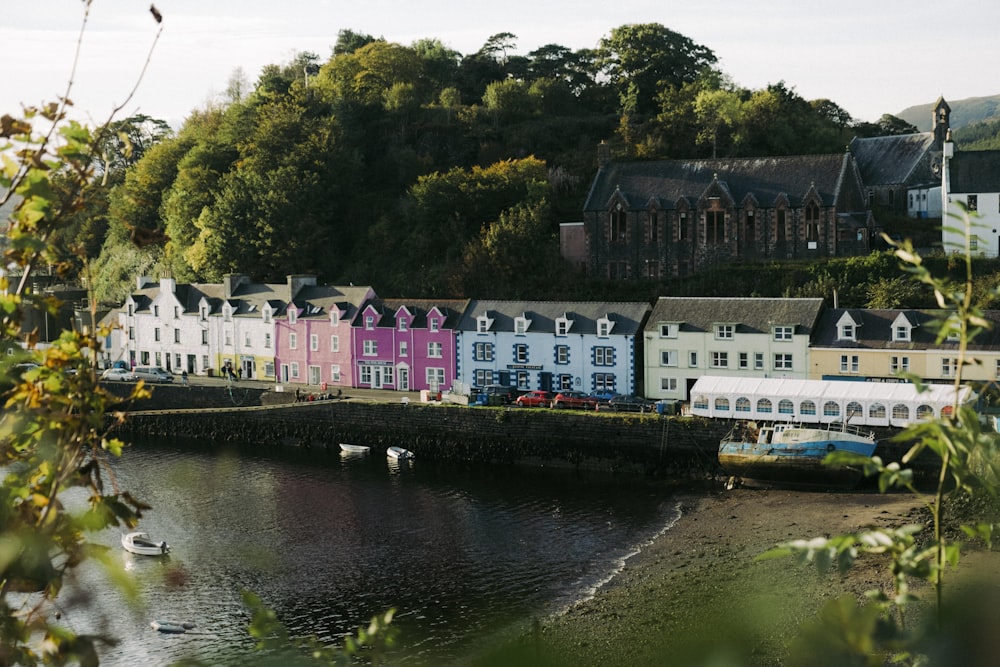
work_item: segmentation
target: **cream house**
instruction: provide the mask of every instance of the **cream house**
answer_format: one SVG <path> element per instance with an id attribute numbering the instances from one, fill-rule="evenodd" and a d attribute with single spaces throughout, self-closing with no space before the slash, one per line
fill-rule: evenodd
<path id="1" fill-rule="evenodd" d="M 688 400 L 690 389 L 699 377 L 707 375 L 748 377 L 807 378 L 809 371 L 809 346 L 811 334 L 823 308 L 822 299 L 660 297 L 654 307 L 643 333 L 645 397 L 653 399 Z"/>

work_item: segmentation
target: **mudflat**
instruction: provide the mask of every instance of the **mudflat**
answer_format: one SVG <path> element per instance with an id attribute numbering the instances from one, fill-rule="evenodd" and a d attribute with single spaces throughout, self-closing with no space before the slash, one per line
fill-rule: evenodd
<path id="1" fill-rule="evenodd" d="M 681 498 L 683 515 L 676 524 L 626 562 L 624 569 L 590 599 L 578 603 L 564 613 L 538 622 L 534 631 L 516 647 L 510 646 L 479 664 L 574 665 L 788 665 L 788 646 L 804 622 L 815 618 L 825 602 L 849 593 L 862 599 L 865 591 L 878 588 L 892 594 L 892 580 L 886 556 L 863 556 L 845 577 L 833 571 L 821 576 L 813 565 L 797 563 L 792 557 L 757 559 L 762 553 L 785 541 L 926 522 L 918 500 L 913 495 L 870 492 L 818 492 L 740 488 Z M 996 551 L 969 555 L 977 572 L 988 566 L 999 572 Z"/>

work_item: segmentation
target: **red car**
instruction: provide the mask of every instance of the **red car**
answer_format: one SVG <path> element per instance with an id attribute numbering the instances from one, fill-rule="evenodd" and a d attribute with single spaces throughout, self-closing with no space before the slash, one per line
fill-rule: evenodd
<path id="1" fill-rule="evenodd" d="M 579 391 L 564 390 L 556 394 L 552 401 L 552 408 L 561 408 L 566 409 L 570 408 L 595 409 L 598 402 L 597 398 Z"/>
<path id="2" fill-rule="evenodd" d="M 549 407 L 553 399 L 553 395 L 551 392 L 539 390 L 532 390 L 518 397 L 515 402 L 520 407 Z"/>

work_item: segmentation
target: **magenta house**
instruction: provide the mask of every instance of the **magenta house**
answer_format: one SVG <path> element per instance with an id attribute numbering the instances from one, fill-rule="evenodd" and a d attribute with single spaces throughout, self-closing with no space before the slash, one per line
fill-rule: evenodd
<path id="1" fill-rule="evenodd" d="M 430 300 L 372 299 L 363 305 L 353 323 L 353 344 L 355 371 L 355 387 L 390 389 L 405 391 L 429 390 L 435 392 L 450 388 L 455 378 L 456 351 L 455 344 L 455 330 L 469 300 Z"/>
<path id="2" fill-rule="evenodd" d="M 372 287 L 319 286 L 311 284 L 300 288 L 279 317 L 275 317 L 275 364 L 279 382 L 337 388 L 354 386 L 354 366 L 352 360 L 352 321 L 358 314 L 360 305 L 376 296 Z"/>

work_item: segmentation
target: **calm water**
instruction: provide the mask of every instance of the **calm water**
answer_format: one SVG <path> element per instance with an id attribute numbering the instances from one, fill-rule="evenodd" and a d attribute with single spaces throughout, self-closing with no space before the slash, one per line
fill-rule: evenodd
<path id="1" fill-rule="evenodd" d="M 102 651 L 103 665 L 163 665 L 190 655 L 214 664 L 239 664 L 252 646 L 240 590 L 252 590 L 274 609 L 294 636 L 313 635 L 332 644 L 391 606 L 397 608 L 404 664 L 436 664 L 458 659 L 491 639 L 586 596 L 620 566 L 622 559 L 677 519 L 678 508 L 669 491 L 625 478 L 560 471 L 435 465 L 427 461 L 398 464 L 382 455 L 360 457 L 329 453 L 221 451 L 206 445 L 180 448 L 149 443 L 132 447 L 115 466 L 121 486 L 153 505 L 140 526 L 155 538 L 168 540 L 173 550 L 169 559 L 134 557 L 118 548 L 118 532 L 106 532 L 95 539 L 112 546 L 142 590 L 146 607 L 133 611 L 119 591 L 96 578 L 85 585 L 104 614 L 69 612 L 67 622 L 78 632 L 100 630 L 104 616 L 121 645 Z M 152 619 L 195 622 L 198 634 L 163 635 L 148 628 Z"/>

